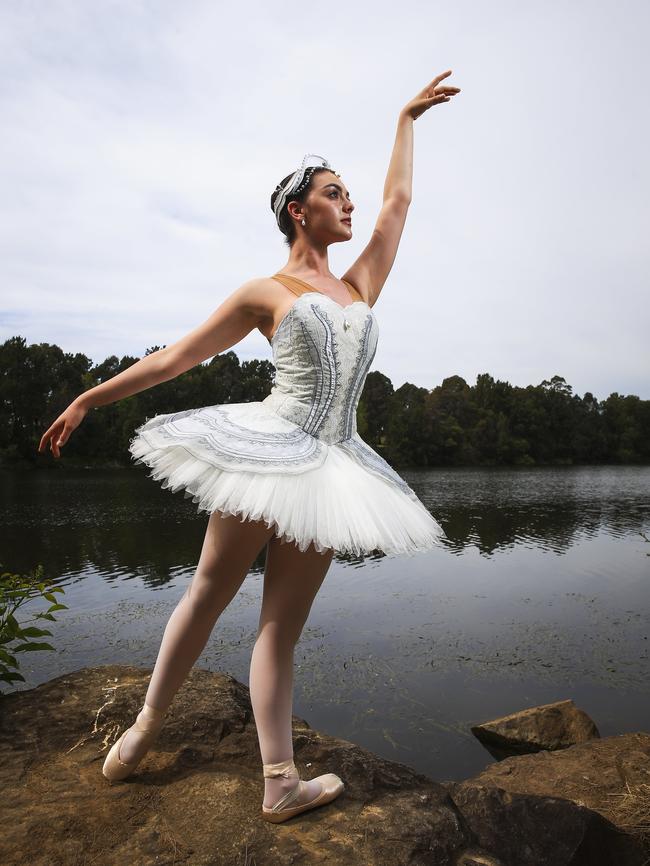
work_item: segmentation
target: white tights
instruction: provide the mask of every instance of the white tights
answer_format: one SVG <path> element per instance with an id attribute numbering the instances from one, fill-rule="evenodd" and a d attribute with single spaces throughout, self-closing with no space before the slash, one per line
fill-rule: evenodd
<path id="1" fill-rule="evenodd" d="M 251 659 L 249 682 L 251 700 L 263 763 L 276 763 L 293 757 L 292 714 L 294 651 L 314 600 L 332 561 L 333 550 L 320 555 L 312 545 L 303 553 L 291 542 L 282 543 L 263 522 L 242 521 L 236 516 L 223 517 L 218 511 L 210 516 L 198 566 L 191 583 L 167 622 L 145 700 L 148 706 L 165 711 L 201 653 L 219 617 L 234 597 L 260 551 L 268 541 L 262 604 L 257 637 Z M 264 807 L 269 807 L 297 783 L 295 778 L 274 777 L 265 779 Z M 137 760 L 142 753 L 143 738 L 135 731 L 130 731 L 121 743 L 120 758 L 127 762 Z M 311 799 L 319 793 L 320 783 L 308 781 L 298 803 Z"/>

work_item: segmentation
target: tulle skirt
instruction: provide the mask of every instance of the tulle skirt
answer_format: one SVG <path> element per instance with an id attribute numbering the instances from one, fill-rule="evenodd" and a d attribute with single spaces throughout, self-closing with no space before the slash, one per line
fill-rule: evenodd
<path id="1" fill-rule="evenodd" d="M 134 460 L 151 468 L 150 476 L 172 492 L 183 489 L 186 497 L 191 497 L 200 511 L 240 516 L 241 520 L 262 520 L 281 540 L 294 542 L 302 552 L 311 544 L 321 553 L 329 549 L 358 556 L 382 550 L 386 554 L 416 554 L 440 545 L 445 532 L 407 484 L 386 461 L 355 433 L 352 438 L 332 445 L 319 440 L 265 406 L 263 401 L 205 407 L 149 418 L 135 432 L 128 448 Z"/>

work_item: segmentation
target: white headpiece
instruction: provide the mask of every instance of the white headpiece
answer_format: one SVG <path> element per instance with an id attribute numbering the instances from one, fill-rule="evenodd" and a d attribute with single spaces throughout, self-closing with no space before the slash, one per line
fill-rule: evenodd
<path id="1" fill-rule="evenodd" d="M 284 187 L 280 184 L 276 189 L 282 191 L 278 194 L 273 208 L 278 226 L 280 226 L 279 217 L 286 202 L 289 196 L 297 194 L 308 181 L 314 169 L 320 167 L 332 170 L 328 161 L 324 158 L 315 154 L 306 154 L 299 169 L 293 173 Z"/>

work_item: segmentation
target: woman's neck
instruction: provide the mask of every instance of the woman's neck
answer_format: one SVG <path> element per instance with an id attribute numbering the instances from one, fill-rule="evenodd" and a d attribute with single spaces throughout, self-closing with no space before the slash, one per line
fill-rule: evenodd
<path id="1" fill-rule="evenodd" d="M 308 246 L 296 240 L 290 252 L 289 258 L 283 270 L 294 273 L 308 273 L 326 278 L 330 278 L 333 276 L 330 272 L 326 245 L 321 249 L 310 245 Z"/>

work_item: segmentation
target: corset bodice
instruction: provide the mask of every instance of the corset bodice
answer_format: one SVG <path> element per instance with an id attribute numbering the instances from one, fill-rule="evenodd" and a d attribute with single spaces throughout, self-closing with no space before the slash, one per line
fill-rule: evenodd
<path id="1" fill-rule="evenodd" d="M 276 370 L 275 383 L 270 394 L 263 403 L 282 417 L 299 425 L 311 435 L 330 445 L 348 439 L 356 435 L 356 410 L 378 342 L 378 325 L 372 310 L 365 301 L 355 301 L 345 307 L 321 291 L 308 291 L 299 295 L 280 323 L 271 340 L 273 359 Z"/>

